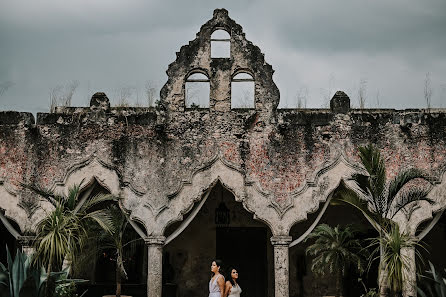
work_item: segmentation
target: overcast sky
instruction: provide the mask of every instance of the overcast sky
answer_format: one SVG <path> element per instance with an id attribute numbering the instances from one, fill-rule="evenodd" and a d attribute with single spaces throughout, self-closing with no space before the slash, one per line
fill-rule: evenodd
<path id="1" fill-rule="evenodd" d="M 424 86 L 427 73 L 429 73 L 433 107 L 446 107 L 446 0 L 382 0 L 364 1 L 360 0 L 256 1 L 223 1 L 203 0 L 199 1 L 105 0 L 0 0 L 0 110 L 13 110 L 37 112 L 48 112 L 50 91 L 60 86 L 65 87 L 75 81 L 80 82 L 73 97 L 72 106 L 87 106 L 90 96 L 97 91 L 105 91 L 113 103 L 118 103 L 121 90 L 131 90 L 131 102 L 145 105 L 144 87 L 147 81 L 159 90 L 167 79 L 165 72 L 169 63 L 174 61 L 176 51 L 195 37 L 201 25 L 211 18 L 214 9 L 223 7 L 229 10 L 230 17 L 243 26 L 246 38 L 260 47 L 267 60 L 275 70 L 274 79 L 280 90 L 282 107 L 297 106 L 297 95 L 307 98 L 307 107 L 323 107 L 336 90 L 343 90 L 351 97 L 353 106 L 358 106 L 358 91 L 362 81 L 367 107 L 425 108 Z"/>

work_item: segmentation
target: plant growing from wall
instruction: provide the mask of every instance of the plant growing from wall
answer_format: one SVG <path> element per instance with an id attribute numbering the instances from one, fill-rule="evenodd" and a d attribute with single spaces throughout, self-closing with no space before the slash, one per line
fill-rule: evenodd
<path id="1" fill-rule="evenodd" d="M 307 248 L 306 253 L 315 257 L 312 262 L 311 268 L 314 273 L 322 276 L 328 273 L 336 275 L 336 292 L 337 296 L 342 296 L 342 281 L 348 267 L 353 266 L 361 273 L 364 267 L 362 254 L 363 250 L 359 239 L 355 238 L 355 232 L 351 226 L 347 226 L 343 227 L 338 225 L 334 228 L 326 224 L 321 224 L 316 227 L 307 239 L 315 238 L 315 243 L 311 245 Z"/>
<path id="2" fill-rule="evenodd" d="M 367 172 L 367 175 L 355 174 L 350 178 L 354 183 L 354 189 L 344 183 L 340 190 L 336 194 L 333 201 L 338 202 L 346 203 L 353 206 L 361 211 L 372 225 L 379 233 L 379 247 L 380 271 L 379 282 L 380 292 L 383 294 L 389 284 L 385 269 L 387 266 L 385 254 L 387 254 L 385 242 L 386 237 L 394 231 L 394 224 L 392 220 L 396 214 L 407 207 L 411 204 L 418 201 L 426 201 L 433 203 L 427 196 L 431 189 L 431 179 L 421 171 L 413 168 L 401 171 L 391 180 L 387 181 L 385 164 L 378 149 L 371 144 L 363 147 L 359 147 L 359 155 L 362 164 Z M 426 186 L 409 186 L 414 180 L 423 180 Z M 398 275 L 402 276 L 401 271 L 397 271 Z M 408 210 L 409 215 L 413 208 Z M 394 267 L 399 269 L 403 267 Z"/>

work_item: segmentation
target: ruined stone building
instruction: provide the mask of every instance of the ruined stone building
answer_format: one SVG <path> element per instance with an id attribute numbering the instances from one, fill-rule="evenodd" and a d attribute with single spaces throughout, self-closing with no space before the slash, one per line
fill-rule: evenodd
<path id="1" fill-rule="evenodd" d="M 155 107 L 111 107 L 105 93 L 94 93 L 90 107 L 58 107 L 54 113 L 38 113 L 36 121 L 30 112 L 0 111 L 0 217 L 2 222 L 1 241 L 28 248 L 36 225 L 51 207 L 19 184 L 35 184 L 65 193 L 70 185 L 82 182 L 85 189 L 108 192 L 123 198 L 119 205 L 130 215 L 134 232 L 144 239 L 145 245 L 134 269 L 138 283 L 147 284 L 148 297 L 160 297 L 176 290 L 176 297 L 207 296 L 211 262 L 216 256 L 239 267 L 241 284 L 246 296 L 282 297 L 295 296 L 321 296 L 321 286 L 332 287 L 330 280 L 315 280 L 309 269 L 310 261 L 306 260 L 302 235 L 308 234 L 320 218 L 320 213 L 326 211 L 322 219 L 335 223 L 353 223 L 368 225 L 361 214 L 348 207 L 328 206 L 329 199 L 352 174 L 364 172 L 357 154 L 357 147 L 371 143 L 379 147 L 385 159 L 389 179 L 400 169 L 414 167 L 423 169 L 436 180 L 429 196 L 436 204 L 420 202 L 409 215 L 400 212 L 395 218 L 405 232 L 415 235 L 427 224 L 435 233 L 433 249 L 444 248 L 446 243 L 442 213 L 446 205 L 446 110 L 351 109 L 349 97 L 341 91 L 336 92 L 330 103 L 330 109 L 277 109 L 281 95 L 273 80 L 273 70 L 258 47 L 246 39 L 241 26 L 229 17 L 226 9 L 217 9 L 189 44 L 182 46 L 167 71 L 168 79 L 161 91 L 161 102 Z M 406 282 L 406 297 L 413 293 L 413 284 Z M 414 250 L 404 250 L 415 261 Z M 438 257 L 437 262 L 446 266 L 446 259 Z"/>

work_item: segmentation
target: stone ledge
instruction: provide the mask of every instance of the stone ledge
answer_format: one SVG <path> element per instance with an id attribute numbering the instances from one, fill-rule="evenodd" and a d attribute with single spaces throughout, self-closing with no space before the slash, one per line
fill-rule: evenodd
<path id="1" fill-rule="evenodd" d="M 118 111 L 113 112 L 113 108 L 110 113 L 98 112 L 90 112 L 89 109 L 84 109 L 84 111 L 71 113 L 67 112 L 61 113 L 37 113 L 37 125 L 51 125 L 55 124 L 64 125 L 77 124 L 87 125 L 93 123 L 97 123 L 102 124 L 107 123 L 108 125 L 113 124 L 121 123 L 139 125 L 150 125 L 156 123 L 157 116 L 154 111 L 146 111 L 135 113 L 136 112 L 129 113 Z"/>
<path id="2" fill-rule="evenodd" d="M 33 114 L 28 112 L 6 111 L 0 111 L 0 125 L 17 125 L 21 124 L 26 125 L 32 125 L 36 122 L 35 121 Z"/>

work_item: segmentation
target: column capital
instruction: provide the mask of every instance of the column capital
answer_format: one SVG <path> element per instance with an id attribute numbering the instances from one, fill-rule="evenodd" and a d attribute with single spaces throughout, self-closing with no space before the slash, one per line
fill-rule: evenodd
<path id="1" fill-rule="evenodd" d="M 156 245 L 163 246 L 165 243 L 166 237 L 161 235 L 157 235 L 153 236 L 149 236 L 145 238 L 144 239 L 146 245 Z"/>
<path id="2" fill-rule="evenodd" d="M 292 239 L 292 237 L 288 235 L 275 235 L 277 236 L 272 236 L 271 239 L 270 239 L 273 246 L 287 246 L 291 243 Z"/>

